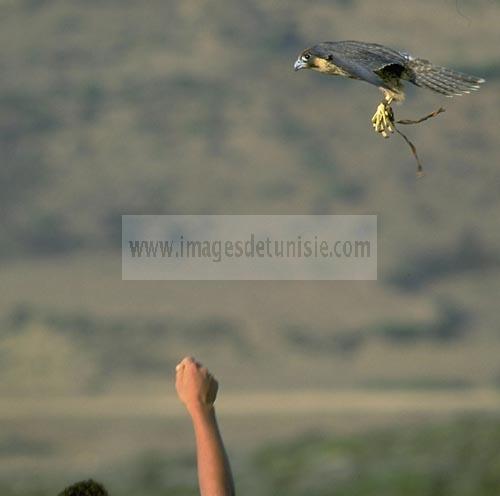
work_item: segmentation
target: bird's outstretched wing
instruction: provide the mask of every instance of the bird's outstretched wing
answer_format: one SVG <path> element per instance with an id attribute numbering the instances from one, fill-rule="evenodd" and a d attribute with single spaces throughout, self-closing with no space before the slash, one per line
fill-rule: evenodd
<path id="1" fill-rule="evenodd" d="M 343 41 L 339 42 L 326 42 L 318 44 L 315 48 L 319 55 L 329 59 L 335 64 L 347 72 L 354 78 L 364 80 L 375 85 L 385 87 L 384 81 L 379 74 L 385 69 L 391 67 L 399 77 L 406 69 L 409 59 L 409 55 L 378 44 L 353 41 Z"/>
<path id="2" fill-rule="evenodd" d="M 416 58 L 411 60 L 409 64 L 409 80 L 417 86 L 429 88 L 433 91 L 444 95 L 448 97 L 463 95 L 479 89 L 481 84 L 486 81 L 484 79 L 475 76 L 432 64 L 428 60 Z"/>

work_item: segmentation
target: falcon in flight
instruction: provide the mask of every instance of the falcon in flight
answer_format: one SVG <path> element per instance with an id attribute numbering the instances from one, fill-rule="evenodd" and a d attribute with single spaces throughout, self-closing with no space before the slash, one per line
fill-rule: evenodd
<path id="1" fill-rule="evenodd" d="M 380 88 L 384 94 L 384 99 L 377 109 L 372 119 L 374 130 L 386 138 L 395 128 L 394 117 L 391 106 L 392 101 L 404 101 L 404 90 L 403 81 L 408 81 L 419 87 L 424 87 L 448 97 L 465 94 L 477 90 L 484 79 L 435 65 L 427 60 L 414 57 L 406 52 L 389 48 L 379 44 L 354 41 L 340 41 L 338 42 L 323 42 L 305 50 L 300 54 L 294 65 L 294 70 L 310 69 L 327 74 L 365 81 Z M 419 122 L 444 110 L 444 108 L 418 121 L 397 121 L 404 124 Z"/>

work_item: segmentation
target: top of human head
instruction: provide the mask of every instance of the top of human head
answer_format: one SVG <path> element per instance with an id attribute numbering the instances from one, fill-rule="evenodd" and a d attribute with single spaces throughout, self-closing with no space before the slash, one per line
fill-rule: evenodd
<path id="1" fill-rule="evenodd" d="M 64 489 L 58 496 L 110 496 L 104 487 L 104 486 L 99 483 L 90 479 L 85 481 L 81 481 L 73 484 Z"/>

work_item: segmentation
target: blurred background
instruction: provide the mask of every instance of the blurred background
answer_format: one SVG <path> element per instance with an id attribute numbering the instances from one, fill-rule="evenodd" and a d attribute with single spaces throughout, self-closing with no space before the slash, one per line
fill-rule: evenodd
<path id="1" fill-rule="evenodd" d="M 193 437 L 188 420 L 173 395 L 172 370 L 179 358 L 190 353 L 211 368 L 220 381 L 220 421 L 235 472 L 239 494 L 282 495 L 492 496 L 500 493 L 500 336 L 498 298 L 500 291 L 500 146 L 498 138 L 500 99 L 500 3 L 495 0 L 430 0 L 387 2 L 360 0 L 184 0 L 180 1 L 4 0 L 0 6 L 0 458 L 1 495 L 49 495 L 81 477 L 102 479 L 113 495 L 197 495 Z M 121 214 L 355 214 L 379 214 L 379 280 L 375 282 L 121 282 Z M 399 118 L 417 118 L 444 104 L 448 112 L 421 125 L 404 129 L 418 148 L 427 176 L 416 181 L 414 157 L 399 136 L 386 141 L 372 132 L 370 118 L 380 100 L 379 90 L 366 84 L 291 70 L 298 52 L 320 40 L 358 39 L 386 44 L 488 80 L 477 94 L 451 100 L 410 87 L 405 105 L 394 109 Z"/>

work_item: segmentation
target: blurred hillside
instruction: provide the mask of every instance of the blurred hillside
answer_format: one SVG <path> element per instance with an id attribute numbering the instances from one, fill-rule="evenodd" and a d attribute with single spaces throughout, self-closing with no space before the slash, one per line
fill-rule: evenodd
<path id="1" fill-rule="evenodd" d="M 306 361 L 316 355 L 339 384 L 392 383 L 496 384 L 500 370 L 489 355 L 499 349 L 496 295 L 500 293 L 499 170 L 498 118 L 500 65 L 496 53 L 500 9 L 492 1 L 420 3 L 402 2 L 390 8 L 363 2 L 190 2 L 66 2 L 30 0 L 2 4 L 0 107 L 2 220 L 0 238 L 3 328 L 13 332 L 8 347 L 26 339 L 19 331 L 42 333 L 47 341 L 84 348 L 97 368 L 85 387 L 123 377 L 123 367 L 155 374 L 185 351 L 206 352 L 214 342 L 206 336 L 216 333 L 217 349 L 209 352 L 227 364 L 227 353 L 241 355 L 231 366 L 251 368 L 276 356 L 276 348 L 287 351 L 278 385 L 293 371 L 299 381 Z M 380 263 L 378 284 L 229 284 L 121 283 L 119 271 L 120 215 L 130 213 L 377 213 L 380 217 Z M 369 118 L 380 97 L 377 90 L 365 84 L 292 71 L 293 58 L 304 47 L 319 40 L 348 38 L 372 40 L 403 48 L 442 64 L 487 77 L 489 82 L 476 94 L 448 101 L 423 90 L 411 91 L 407 103 L 396 111 L 403 116 L 418 116 L 444 103 L 448 112 L 434 120 L 407 130 L 417 144 L 428 175 L 417 182 L 413 158 L 401 139 L 382 140 L 371 131 Z M 244 372 L 229 375 L 259 385 L 263 379 Z M 118 340 L 124 348 L 118 361 L 106 358 Z M 464 366 L 464 354 L 485 357 L 473 368 Z M 376 365 L 386 351 L 392 355 L 390 371 Z M 304 380 L 316 383 L 324 373 Z M 169 350 L 161 358 L 160 342 Z M 420 368 L 422 356 L 431 368 Z M 14 379 L 7 391 L 17 390 Z"/>
<path id="2" fill-rule="evenodd" d="M 208 364 L 228 391 L 318 389 L 453 391 L 500 388 L 498 305 L 500 290 L 500 146 L 499 142 L 500 66 L 498 55 L 500 4 L 493 0 L 428 0 L 385 3 L 356 0 L 147 1 L 5 0 L 0 6 L 0 388 L 4 404 L 25 398 L 120 394 L 168 394 L 169 373 L 179 356 L 192 353 Z M 121 282 L 121 214 L 339 214 L 374 213 L 379 215 L 379 281 L 362 283 L 227 283 Z M 383 43 L 488 80 L 477 94 L 450 100 L 410 87 L 404 106 L 395 108 L 398 118 L 419 117 L 442 105 L 448 110 L 436 119 L 404 130 L 417 145 L 427 176 L 416 181 L 414 158 L 399 136 L 384 141 L 372 131 L 370 119 L 381 97 L 377 88 L 361 83 L 292 70 L 294 59 L 302 49 L 321 40 L 358 39 Z M 0 419 L 5 428 L 0 440 L 5 478 L 28 468 L 41 477 L 71 458 L 86 468 L 103 468 L 87 452 L 103 427 L 68 417 L 49 428 L 33 411 L 24 420 Z M 114 481 L 123 444 L 115 440 L 99 450 Z M 148 440 L 169 434 L 186 451 L 191 445 L 171 430 L 153 424 Z M 266 444 L 278 422 L 269 418 L 254 439 Z M 425 485 L 416 477 L 417 494 L 449 494 Z M 271 465 L 267 475 L 270 489 L 281 480 Z M 365 487 L 392 494 L 381 481 Z M 123 420 L 114 433 L 138 427 Z M 128 449 L 142 453 L 143 446 L 133 438 Z M 241 430 L 236 420 L 228 443 Z M 68 441 L 76 431 L 80 436 L 73 447 Z M 290 434 L 301 434 L 298 422 Z"/>
<path id="3" fill-rule="evenodd" d="M 401 3 L 390 8 L 363 2 L 216 2 L 192 1 L 174 2 L 72 2 L 31 0 L 3 3 L 1 41 L 2 78 L 0 86 L 2 153 L 1 199 L 3 212 L 1 253 L 6 256 L 54 254 L 116 247 L 123 213 L 297 213 L 376 212 L 382 216 L 384 277 L 425 251 L 456 253 L 458 244 L 468 240 L 495 253 L 497 233 L 491 228 L 498 212 L 497 189 L 499 178 L 497 132 L 500 65 L 497 57 L 499 5 L 491 1 L 459 2 L 470 20 L 461 17 L 453 2 Z M 320 39 L 368 39 L 405 49 L 439 63 L 488 77 L 488 82 L 479 94 L 449 101 L 422 90 L 412 91 L 408 103 L 397 112 L 404 116 L 418 116 L 443 103 L 449 111 L 435 121 L 407 130 L 418 144 L 429 178 L 415 183 L 413 159 L 400 139 L 384 142 L 371 131 L 369 119 L 380 97 L 378 90 L 362 83 L 324 77 L 311 73 L 293 73 L 292 65 L 297 52 Z"/>

